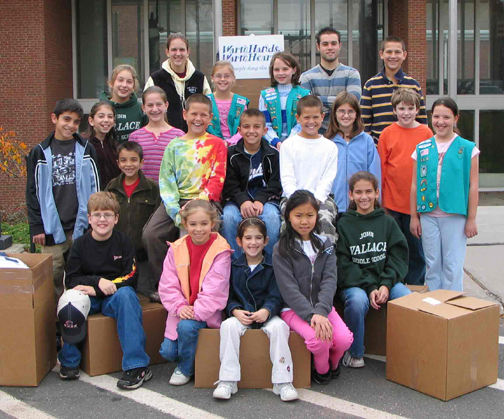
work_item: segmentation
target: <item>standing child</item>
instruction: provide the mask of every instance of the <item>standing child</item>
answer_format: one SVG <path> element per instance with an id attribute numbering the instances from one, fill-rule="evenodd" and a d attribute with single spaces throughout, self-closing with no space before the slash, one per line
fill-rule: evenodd
<path id="1" fill-rule="evenodd" d="M 338 289 L 339 295 L 345 306 L 344 313 L 345 322 L 354 335 L 354 340 L 348 352 L 346 352 L 342 362 L 344 366 L 354 368 L 364 367 L 364 331 L 365 319 L 370 305 L 377 311 L 389 301 L 412 293 L 403 283 L 408 269 L 408 248 L 406 239 L 393 219 L 385 213 L 378 203 L 379 191 L 377 178 L 369 172 L 361 171 L 354 174 L 349 181 L 349 195 L 351 202 L 349 209 L 338 222 L 339 239 L 337 245 Z"/>
<path id="2" fill-rule="evenodd" d="M 405 236 L 408 243 L 409 255 L 409 268 L 404 282 L 411 285 L 423 285 L 425 277 L 425 264 L 424 253 L 421 240 L 414 236 L 410 231 L 410 206 L 409 197 L 411 185 L 411 176 L 413 165 L 411 155 L 419 143 L 432 137 L 432 132 L 429 127 L 416 121 L 415 117 L 419 112 L 421 104 L 421 96 L 413 90 L 408 88 L 399 88 L 392 95 L 391 101 L 394 113 L 397 117 L 397 121 L 383 130 L 378 145 L 378 151 L 380 155 L 382 168 L 382 205 L 388 215 L 392 216 Z"/>
<path id="3" fill-rule="evenodd" d="M 357 99 L 354 94 L 343 90 L 335 99 L 331 112 L 328 129 L 325 136 L 336 144 L 338 151 L 338 168 L 332 190 L 339 213 L 345 212 L 349 206 L 348 181 L 353 174 L 359 171 L 369 171 L 379 179 L 381 179 L 380 159 L 373 140 L 370 135 L 364 132 L 364 127 L 361 118 L 361 110 Z"/>
<path id="4" fill-rule="evenodd" d="M 212 121 L 208 128 L 208 132 L 226 141 L 227 145 L 233 145 L 237 143 L 241 136 L 237 133 L 241 114 L 246 110 L 250 100 L 245 97 L 235 94 L 231 90 L 235 83 L 235 75 L 233 65 L 228 61 L 218 61 L 213 67 L 211 76 L 215 89 L 214 93 L 208 95 L 212 102 L 212 108 L 213 116 Z"/>
<path id="5" fill-rule="evenodd" d="M 142 232 L 143 228 L 151 216 L 156 210 L 161 202 L 159 187 L 157 183 L 144 175 L 142 168 L 144 160 L 142 147 L 137 143 L 133 141 L 129 141 L 120 145 L 118 151 L 118 159 L 117 163 L 123 173 L 109 183 L 106 190 L 112 192 L 116 197 L 120 205 L 120 217 L 115 229 L 128 235 L 134 245 L 136 254 L 139 260 L 143 260 L 147 259 L 142 241 Z M 139 290 L 145 292 L 147 290 Z"/>
<path id="6" fill-rule="evenodd" d="M 103 91 L 99 100 L 110 102 L 116 111 L 116 126 L 115 126 L 120 144 L 128 141 L 129 136 L 132 132 L 141 128 L 146 123 L 146 119 L 144 115 L 136 93 L 139 87 L 138 77 L 135 69 L 131 65 L 121 64 L 114 68 L 111 78 L 109 82 L 110 93 Z"/>
<path id="7" fill-rule="evenodd" d="M 172 139 L 185 135 L 183 131 L 168 124 L 166 114 L 169 107 L 166 94 L 160 87 L 152 86 L 143 91 L 142 98 L 142 108 L 149 121 L 146 126 L 132 133 L 129 138 L 130 141 L 135 141 L 141 145 L 144 153 L 144 170 L 145 176 L 157 182 L 159 181 L 159 171 L 163 155 L 166 148 Z"/>
<path id="8" fill-rule="evenodd" d="M 310 91 L 299 86 L 299 81 L 301 72 L 299 64 L 294 56 L 286 52 L 278 52 L 273 55 L 270 63 L 269 70 L 271 82 L 271 88 L 261 91 L 259 101 L 259 109 L 265 114 L 268 131 L 265 136 L 266 140 L 272 145 L 280 149 L 280 143 L 286 139 L 296 124 L 295 116 L 297 111 L 297 104 L 300 99 L 310 94 Z"/>
<path id="9" fill-rule="evenodd" d="M 189 234 L 170 244 L 163 266 L 163 271 L 159 286 L 160 299 L 168 312 L 164 341 L 159 352 L 165 359 L 178 364 L 168 383 L 175 385 L 185 385 L 194 374 L 194 364 L 199 330 L 203 328 L 219 328 L 222 320 L 222 311 L 226 306 L 229 290 L 229 281 L 232 251 L 223 237 L 212 231 L 217 221 L 218 213 L 208 201 L 198 199 L 188 202 L 181 211 L 182 222 Z"/>
<path id="10" fill-rule="evenodd" d="M 246 217 L 259 217 L 266 225 L 269 240 L 266 246 L 266 251 L 271 254 L 280 234 L 281 220 L 279 201 L 282 191 L 280 180 L 279 152 L 262 137 L 267 131 L 264 114 L 257 109 L 250 108 L 244 111 L 240 120 L 239 133 L 243 138 L 235 145 L 228 148 L 227 171 L 223 191 L 223 200 L 225 204 L 223 211 L 223 224 L 222 233 L 234 250 L 233 259 L 237 259 L 242 252 L 235 239 L 238 226 Z"/>
<path id="11" fill-rule="evenodd" d="M 101 101 L 93 105 L 90 112 L 88 120 L 89 124 L 89 129 L 87 137 L 93 145 L 97 154 L 97 161 L 100 177 L 100 183 L 102 190 L 106 187 L 111 180 L 120 175 L 120 170 L 117 164 L 117 145 L 118 147 L 117 135 L 115 131 L 115 111 L 110 102 Z"/>
<path id="12" fill-rule="evenodd" d="M 212 116 L 210 99 L 202 94 L 193 94 L 186 101 L 183 115 L 188 124 L 188 133 L 171 141 L 165 151 L 161 165 L 159 185 L 163 204 L 155 212 L 144 229 L 143 234 L 144 246 L 148 254 L 150 274 L 146 279 L 147 283 L 140 283 L 141 289 L 149 289 L 151 300 L 158 301 L 157 289 L 162 270 L 162 266 L 168 250 L 167 242 L 173 242 L 178 238 L 181 221 L 180 210 L 187 202 L 198 198 L 208 200 L 214 207 L 220 211 L 221 194 L 226 174 L 226 166 L 227 148 L 222 140 L 206 132 Z"/>
<path id="13" fill-rule="evenodd" d="M 27 158 L 27 177 L 26 196 L 30 234 L 34 244 L 42 245 L 42 253 L 51 253 L 53 260 L 53 277 L 56 300 L 63 294 L 63 282 L 65 261 L 73 241 L 82 235 L 88 229 L 87 204 L 89 197 L 100 189 L 96 152 L 90 142 L 79 136 L 77 132 L 83 113 L 81 105 L 75 99 L 64 99 L 57 102 L 51 117 L 56 129 L 45 140 L 33 148 Z"/>
<path id="14" fill-rule="evenodd" d="M 328 384 L 331 378 L 339 377 L 339 362 L 344 353 L 352 343 L 352 334 L 333 307 L 333 299 L 337 288 L 336 267 L 336 258 L 333 245 L 326 237 L 315 234 L 317 228 L 319 205 L 317 200 L 311 192 L 304 190 L 297 190 L 288 200 L 285 213 L 286 227 L 274 249 L 273 262 L 276 280 L 285 304 L 281 314 L 282 319 L 289 325 L 290 329 L 298 333 L 304 339 L 308 349 L 313 355 L 314 364 L 313 379 L 320 384 Z"/>
<path id="15" fill-rule="evenodd" d="M 291 137 L 283 143 L 280 153 L 280 170 L 281 180 L 284 196 L 288 199 L 296 190 L 303 189 L 312 192 L 319 203 L 321 227 L 322 234 L 326 236 L 334 243 L 337 237 L 335 222 L 337 214 L 337 208 L 333 200 L 329 197 L 338 168 L 338 148 L 333 142 L 317 133 L 324 118 L 322 103 L 318 97 L 310 95 L 301 99 L 298 104 L 296 118 L 301 127 L 300 133 Z"/>
<path id="16" fill-rule="evenodd" d="M 113 229 L 119 218 L 119 205 L 113 194 L 106 192 L 99 192 L 91 196 L 87 205 L 89 223 L 93 229 L 76 240 L 71 249 L 66 268 L 66 288 L 82 292 L 90 297 L 91 305 L 90 314 L 99 313 L 117 320 L 117 331 L 123 354 L 122 360 L 123 376 L 117 383 L 118 388 L 130 390 L 138 388 L 145 382 L 152 378 L 152 373 L 148 366 L 150 359 L 145 350 L 146 338 L 142 323 L 142 309 L 135 291 L 138 274 L 134 248 L 129 238 L 124 234 Z M 58 355 L 61 364 L 60 377 L 65 380 L 80 378 L 79 366 L 81 359 L 81 351 L 79 346 L 67 339 Z M 63 327 L 63 336 L 65 340 L 65 326 Z M 62 315 L 61 310 L 58 315 Z"/>
<path id="17" fill-rule="evenodd" d="M 427 125 L 427 118 L 425 104 L 425 100 L 422 93 L 420 84 L 413 78 L 407 75 L 402 69 L 402 64 L 407 56 L 404 40 L 396 36 L 389 36 L 382 41 L 379 54 L 384 64 L 383 70 L 370 79 L 365 83 L 361 99 L 362 115 L 366 132 L 370 133 L 377 145 L 382 131 L 396 120 L 391 102 L 392 93 L 399 87 L 403 87 L 411 89 L 420 95 L 421 100 L 417 117 L 418 122 Z"/>
<path id="18" fill-rule="evenodd" d="M 412 156 L 414 160 L 411 193 L 411 233 L 422 240 L 427 268 L 425 280 L 430 290 L 444 289 L 462 291 L 464 274 L 463 269 L 467 239 L 477 235 L 476 215 L 478 203 L 478 195 L 479 151 L 474 143 L 461 138 L 456 131 L 456 124 L 459 118 L 458 107 L 452 98 L 440 98 L 432 105 L 432 124 L 436 135 L 428 140 L 418 144 Z"/>
<path id="19" fill-rule="evenodd" d="M 260 328 L 270 338 L 270 358 L 273 365 L 272 374 L 273 392 L 281 397 L 281 401 L 292 401 L 298 399 L 298 394 L 292 384 L 293 378 L 293 365 L 291 353 L 288 343 L 290 330 L 286 323 L 278 317 L 282 306 L 282 298 L 275 280 L 271 255 L 263 250 L 268 241 L 266 226 L 264 222 L 258 218 L 252 217 L 242 221 L 238 228 L 236 240 L 239 246 L 243 248 L 244 253 L 239 259 L 234 261 L 231 269 L 230 292 L 228 303 L 226 309 L 229 318 L 222 323 L 220 331 L 220 358 L 221 364 L 219 376 L 219 383 L 213 394 L 213 398 L 228 399 L 238 391 L 237 383 L 241 378 L 239 358 L 240 338 L 249 328 Z"/>

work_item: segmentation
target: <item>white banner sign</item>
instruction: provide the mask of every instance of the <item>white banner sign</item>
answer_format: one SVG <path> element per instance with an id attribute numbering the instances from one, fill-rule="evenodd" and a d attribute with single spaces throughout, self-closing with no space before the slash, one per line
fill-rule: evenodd
<path id="1" fill-rule="evenodd" d="M 266 35 L 256 36 L 252 35 L 250 36 L 241 36 L 219 37 L 219 59 L 230 61 L 233 65 L 237 79 L 258 79 L 269 78 L 269 65 L 272 55 L 277 52 L 284 50 L 284 35 Z"/>

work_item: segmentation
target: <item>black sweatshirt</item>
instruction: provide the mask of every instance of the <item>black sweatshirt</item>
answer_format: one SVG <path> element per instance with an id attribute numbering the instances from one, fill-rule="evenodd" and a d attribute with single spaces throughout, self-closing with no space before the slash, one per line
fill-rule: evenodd
<path id="1" fill-rule="evenodd" d="M 71 289 L 78 285 L 84 285 L 93 286 L 96 291 L 97 298 L 104 298 L 105 295 L 98 286 L 99 281 L 102 277 L 115 283 L 118 288 L 125 286 L 130 286 L 136 288 L 138 276 L 138 268 L 136 263 L 134 247 L 131 241 L 127 235 L 114 229 L 111 237 L 104 241 L 98 241 L 93 238 L 91 231 L 80 237 L 73 243 L 66 266 L 66 288 Z"/>
<path id="2" fill-rule="evenodd" d="M 354 287 L 359 287 L 366 291 L 368 295 L 373 291 L 384 285 L 390 290 L 396 283 L 403 282 L 408 270 L 408 248 L 406 240 L 397 223 L 380 208 L 368 214 L 363 215 L 351 210 L 344 213 L 338 223 L 338 229 L 339 237 L 337 247 L 338 290 Z"/>

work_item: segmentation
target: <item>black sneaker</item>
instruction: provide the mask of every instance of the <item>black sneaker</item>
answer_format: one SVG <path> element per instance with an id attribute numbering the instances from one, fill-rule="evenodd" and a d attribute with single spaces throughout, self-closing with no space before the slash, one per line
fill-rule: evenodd
<path id="1" fill-rule="evenodd" d="M 75 367 L 68 367 L 61 365 L 59 374 L 61 379 L 66 380 L 68 380 L 79 379 L 80 375 L 80 373 L 79 366 Z"/>
<path id="2" fill-rule="evenodd" d="M 329 371 L 331 372 L 331 379 L 337 379 L 340 375 L 340 365 L 338 365 L 338 367 L 334 370 Z"/>
<path id="3" fill-rule="evenodd" d="M 143 384 L 143 383 L 151 379 L 153 375 L 151 370 L 147 367 L 138 368 L 129 370 L 124 372 L 122 377 L 117 383 L 117 387 L 124 389 L 130 390 L 140 388 Z"/>
<path id="4" fill-rule="evenodd" d="M 323 384 L 324 385 L 329 383 L 331 379 L 331 371 L 329 371 L 325 374 L 320 374 L 315 370 L 313 370 L 312 373 L 312 380 L 319 384 Z"/>

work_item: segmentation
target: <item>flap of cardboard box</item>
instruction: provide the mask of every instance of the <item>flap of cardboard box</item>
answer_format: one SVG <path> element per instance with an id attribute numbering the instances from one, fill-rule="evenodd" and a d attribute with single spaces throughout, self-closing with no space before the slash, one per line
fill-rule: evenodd
<path id="1" fill-rule="evenodd" d="M 465 309 L 451 305 L 445 304 L 444 303 L 434 304 L 432 302 L 420 301 L 418 304 L 417 309 L 420 311 L 435 315 L 442 318 L 447 319 L 451 319 L 462 316 L 469 313 L 469 311 Z"/>
<path id="2" fill-rule="evenodd" d="M 472 297 L 461 297 L 445 302 L 448 304 L 468 309 L 473 311 L 492 306 L 497 304 L 495 302 L 487 301 L 479 299 Z"/>

